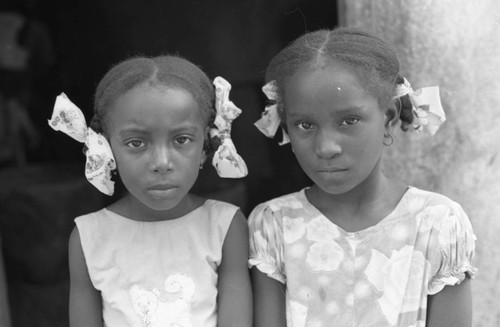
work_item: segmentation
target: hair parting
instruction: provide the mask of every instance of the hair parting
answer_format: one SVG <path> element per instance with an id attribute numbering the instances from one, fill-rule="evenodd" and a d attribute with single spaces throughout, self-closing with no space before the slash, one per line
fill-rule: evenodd
<path id="1" fill-rule="evenodd" d="M 123 61 L 112 67 L 103 77 L 97 87 L 94 97 L 94 115 L 91 121 L 90 125 L 96 132 L 106 134 L 108 120 L 112 118 L 112 107 L 116 100 L 121 96 L 138 85 L 146 84 L 152 87 L 160 86 L 184 90 L 190 93 L 198 104 L 201 113 L 207 122 L 207 126 L 212 126 L 215 115 L 215 91 L 211 81 L 203 70 L 189 61 L 179 56 L 173 55 L 164 55 L 155 57 L 133 57 Z M 210 146 L 208 135 L 205 144 L 205 150 L 209 156 L 213 154 L 214 146 Z"/>
<path id="2" fill-rule="evenodd" d="M 314 68 L 334 64 L 339 64 L 351 69 L 353 73 L 357 75 L 364 85 L 366 91 L 377 98 L 381 107 L 396 106 L 400 111 L 401 127 L 404 131 L 413 119 L 410 100 L 408 96 L 403 96 L 398 100 L 394 100 L 394 91 L 397 84 L 403 83 L 404 79 L 398 75 L 400 64 L 394 49 L 380 38 L 361 29 L 349 27 L 342 27 L 331 30 L 320 30 L 308 33 L 300 37 L 286 47 L 272 59 L 266 71 L 266 82 L 274 80 L 277 86 L 278 94 L 278 109 L 283 125 L 286 121 L 286 113 L 284 100 L 287 89 L 287 81 L 300 70 Z"/>

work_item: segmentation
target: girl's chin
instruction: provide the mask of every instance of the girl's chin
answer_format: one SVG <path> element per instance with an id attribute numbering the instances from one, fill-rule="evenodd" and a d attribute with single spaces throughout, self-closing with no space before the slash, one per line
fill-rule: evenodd
<path id="1" fill-rule="evenodd" d="M 153 197 L 148 198 L 146 203 L 142 202 L 147 208 L 155 213 L 163 213 L 167 215 L 172 215 L 176 216 L 178 215 L 182 215 L 191 210 L 193 205 L 189 193 L 180 197 L 176 197 L 158 198 Z"/>
<path id="2" fill-rule="evenodd" d="M 321 193 L 323 193 L 326 195 L 342 195 L 347 193 L 355 188 L 356 187 L 352 185 L 347 183 L 340 183 L 336 182 L 338 183 L 317 183 L 312 187 L 314 188 Z"/>
<path id="3" fill-rule="evenodd" d="M 154 211 L 159 211 L 159 212 L 163 211 L 167 211 L 175 209 L 183 202 L 179 200 L 174 200 L 170 199 L 170 200 L 161 199 L 159 200 L 153 201 L 149 201 L 146 205 L 148 208 Z"/>

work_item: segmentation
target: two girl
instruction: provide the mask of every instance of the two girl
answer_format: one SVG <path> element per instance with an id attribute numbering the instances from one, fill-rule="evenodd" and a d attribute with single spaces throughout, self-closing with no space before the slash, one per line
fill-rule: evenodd
<path id="1" fill-rule="evenodd" d="M 435 89 L 412 90 L 408 82 L 399 75 L 399 63 L 393 49 L 377 37 L 355 28 L 307 33 L 280 52 L 271 62 L 267 70 L 264 91 L 272 101 L 257 126 L 271 137 L 281 125 L 285 144 L 289 142 L 300 165 L 313 182 L 311 187 L 271 200 L 256 207 L 249 217 L 249 236 L 241 213 L 232 205 L 198 198 L 188 192 L 196 178 L 198 169 L 210 152 L 209 131 L 212 118 L 213 89 L 205 75 L 193 65 L 179 58 L 132 59 L 112 69 L 98 87 L 92 128 L 105 136 L 95 142 L 101 146 L 109 141 L 114 160 L 98 151 L 88 161 L 88 178 L 106 192 L 111 188 L 108 177 L 115 164 L 128 193 L 124 198 L 96 213 L 76 218 L 77 227 L 70 238 L 71 295 L 71 326 L 101 326 L 103 317 L 106 326 L 251 326 L 252 303 L 247 268 L 247 236 L 250 240 L 250 261 L 253 290 L 253 326 L 471 326 L 470 280 L 477 270 L 472 264 L 475 238 L 469 220 L 459 204 L 442 195 L 422 190 L 388 178 L 383 174 L 381 165 L 384 148 L 392 143 L 392 133 L 399 123 L 403 129 L 428 129 L 434 133 L 443 119 Z M 236 152 L 231 152 L 228 167 L 241 167 Z"/>

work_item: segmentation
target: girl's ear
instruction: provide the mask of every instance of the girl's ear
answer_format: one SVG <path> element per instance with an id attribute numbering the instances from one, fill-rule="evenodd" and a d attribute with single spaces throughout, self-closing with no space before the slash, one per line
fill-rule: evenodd
<path id="1" fill-rule="evenodd" d="M 385 111 L 385 127 L 388 132 L 392 132 L 394 128 L 397 124 L 399 122 L 399 118 L 400 114 L 399 109 L 394 105 L 388 107 Z"/>
<path id="2" fill-rule="evenodd" d="M 206 152 L 204 151 L 203 151 L 200 163 L 200 170 L 201 168 L 205 162 L 207 158 Z"/>
<path id="3" fill-rule="evenodd" d="M 210 128 L 208 125 L 205 129 L 204 138 L 204 143 L 202 151 L 202 157 L 201 162 L 204 163 L 207 158 L 207 153 L 211 152 L 210 151 Z"/>

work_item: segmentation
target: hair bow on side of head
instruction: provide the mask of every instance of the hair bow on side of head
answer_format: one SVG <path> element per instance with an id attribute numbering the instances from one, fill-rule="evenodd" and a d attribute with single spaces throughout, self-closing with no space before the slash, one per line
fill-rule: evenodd
<path id="1" fill-rule="evenodd" d="M 111 195 L 114 193 L 114 183 L 111 179 L 111 171 L 116 168 L 115 160 L 110 146 L 106 138 L 87 127 L 83 113 L 76 105 L 75 106 L 63 92 L 56 99 L 51 119 L 48 122 L 50 127 L 57 131 L 61 131 L 76 140 L 87 145 L 85 174 L 88 181 L 104 194 Z"/>
<path id="2" fill-rule="evenodd" d="M 215 89 L 215 100 L 216 116 L 214 122 L 216 128 L 212 128 L 210 132 L 210 137 L 217 136 L 221 142 L 212 159 L 212 164 L 215 168 L 219 176 L 225 178 L 238 178 L 245 177 L 248 173 L 247 167 L 244 161 L 237 152 L 234 144 L 231 138 L 231 123 L 241 114 L 241 110 L 233 102 L 229 100 L 229 93 L 231 89 L 231 84 L 221 77 L 216 77 L 213 82 Z"/>
<path id="3" fill-rule="evenodd" d="M 266 106 L 265 110 L 262 114 L 260 119 L 253 124 L 268 138 L 273 138 L 281 124 L 281 119 L 278 111 L 278 107 L 277 103 L 278 99 L 278 89 L 275 81 L 274 80 L 263 86 L 262 91 L 266 96 L 272 103 Z M 284 129 L 282 129 L 283 139 L 279 144 L 282 145 L 286 144 L 290 142 L 289 136 Z"/>
<path id="4" fill-rule="evenodd" d="M 414 118 L 416 121 L 413 125 L 414 130 L 421 132 L 426 128 L 432 136 L 435 134 L 441 125 L 445 122 L 446 118 L 440 99 L 439 90 L 439 86 L 424 87 L 414 91 L 411 87 L 410 83 L 404 77 L 404 83 L 396 85 L 395 98 L 399 98 L 407 94 L 412 104 L 412 111 Z"/>

